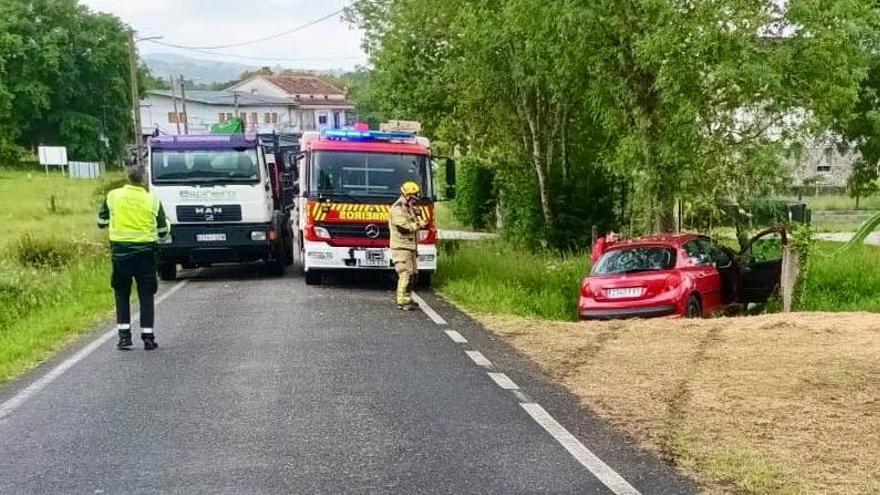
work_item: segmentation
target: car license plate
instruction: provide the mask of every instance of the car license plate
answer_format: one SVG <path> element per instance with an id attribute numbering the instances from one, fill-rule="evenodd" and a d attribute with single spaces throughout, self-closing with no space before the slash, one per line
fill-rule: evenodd
<path id="1" fill-rule="evenodd" d="M 226 234 L 221 233 L 219 234 L 197 234 L 196 237 L 197 242 L 226 242 Z"/>
<path id="2" fill-rule="evenodd" d="M 386 260 L 384 250 L 364 250 L 362 255 L 364 257 L 360 258 L 360 266 L 369 267 L 383 267 L 388 265 Z"/>
<path id="3" fill-rule="evenodd" d="M 636 298 L 641 296 L 643 292 L 643 288 L 617 288 L 613 289 L 607 289 L 607 297 L 610 299 Z"/>

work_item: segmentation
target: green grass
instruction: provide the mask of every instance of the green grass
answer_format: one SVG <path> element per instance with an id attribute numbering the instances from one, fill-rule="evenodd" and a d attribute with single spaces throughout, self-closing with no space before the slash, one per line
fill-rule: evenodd
<path id="1" fill-rule="evenodd" d="M 109 284 L 109 269 L 103 235 L 95 226 L 97 203 L 94 192 L 100 183 L 89 180 L 75 180 L 55 174 L 0 170 L 0 251 L 0 383 L 10 380 L 44 360 L 81 332 L 90 330 L 95 324 L 109 315 L 113 305 Z"/>
<path id="2" fill-rule="evenodd" d="M 586 253 L 563 255 L 545 252 L 533 253 L 507 246 L 501 241 L 481 241 L 443 244 L 436 286 L 440 293 L 470 311 L 502 315 L 506 314 L 564 321 L 576 321 L 579 283 L 589 270 L 589 257 Z M 840 244 L 819 242 L 814 249 L 807 288 L 806 310 L 835 312 L 846 311 L 861 311 L 880 312 L 880 247 L 860 246 L 839 254 Z"/>
<path id="3" fill-rule="evenodd" d="M 845 210 L 855 210 L 855 199 L 842 195 L 820 195 L 816 196 L 806 196 L 802 198 L 803 202 L 807 203 L 810 208 L 815 211 L 821 211 L 826 210 L 830 211 Z M 876 194 L 865 198 L 861 198 L 859 204 L 859 209 L 870 210 L 880 210 L 880 194 Z M 798 200 L 795 197 L 787 199 Z"/>
<path id="4" fill-rule="evenodd" d="M 468 310 L 496 314 L 508 314 L 537 317 L 555 320 L 573 320 L 577 319 L 576 304 L 578 299 L 579 281 L 589 270 L 589 256 L 580 254 L 562 255 L 551 253 L 532 253 L 522 250 L 509 248 L 501 241 L 444 243 L 437 278 L 439 291 Z"/>

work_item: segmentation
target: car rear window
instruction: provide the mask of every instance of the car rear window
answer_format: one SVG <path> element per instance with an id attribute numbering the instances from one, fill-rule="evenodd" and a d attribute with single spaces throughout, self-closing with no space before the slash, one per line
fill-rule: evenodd
<path id="1" fill-rule="evenodd" d="M 618 249 L 606 252 L 592 270 L 592 275 L 610 275 L 674 269 L 676 262 L 676 253 L 674 249 L 666 247 L 643 246 Z"/>

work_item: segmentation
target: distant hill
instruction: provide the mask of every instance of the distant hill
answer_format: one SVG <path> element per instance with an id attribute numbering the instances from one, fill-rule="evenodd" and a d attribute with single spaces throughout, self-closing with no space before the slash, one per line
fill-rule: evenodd
<path id="1" fill-rule="evenodd" d="M 226 83 L 237 79 L 244 72 L 257 70 L 261 67 L 231 62 L 224 62 L 195 58 L 169 53 L 142 54 L 141 58 L 154 76 L 166 79 L 172 74 L 175 78 L 181 74 L 188 80 L 200 85 L 209 86 L 215 83 Z M 271 68 L 276 73 L 281 73 L 286 70 L 296 72 L 309 73 L 339 77 L 348 71 L 341 69 L 334 69 L 317 71 L 313 70 L 284 67 L 276 65 Z"/>
<path id="2" fill-rule="evenodd" d="M 176 76 L 183 75 L 187 79 L 202 84 L 208 84 L 228 82 L 237 78 L 245 71 L 258 69 L 258 67 L 235 63 L 192 58 L 175 54 L 165 53 L 153 54 L 143 54 L 141 58 L 154 76 L 167 79 L 171 75 Z"/>

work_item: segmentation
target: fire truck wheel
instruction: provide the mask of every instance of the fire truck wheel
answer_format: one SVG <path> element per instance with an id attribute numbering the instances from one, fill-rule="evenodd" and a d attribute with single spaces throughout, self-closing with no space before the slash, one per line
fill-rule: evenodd
<path id="1" fill-rule="evenodd" d="M 316 285 L 320 285 L 322 281 L 322 275 L 320 271 L 310 270 L 312 271 L 305 272 L 305 278 L 306 284 L 312 286 Z"/>
<path id="2" fill-rule="evenodd" d="M 432 278 L 433 272 L 422 271 L 424 272 L 419 272 L 417 284 L 417 287 L 423 289 L 429 289 L 432 284 Z"/>

